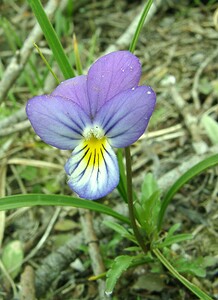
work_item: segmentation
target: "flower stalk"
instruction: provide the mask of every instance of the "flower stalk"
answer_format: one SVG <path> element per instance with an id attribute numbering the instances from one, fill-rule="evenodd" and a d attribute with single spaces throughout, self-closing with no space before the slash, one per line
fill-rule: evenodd
<path id="1" fill-rule="evenodd" d="M 126 147 L 125 149 L 126 167 L 127 188 L 127 196 L 128 202 L 129 216 L 132 228 L 137 241 L 139 245 L 146 254 L 147 252 L 147 250 L 145 244 L 137 226 L 134 211 L 133 195 L 132 186 L 132 175 L 131 158 L 130 147 Z"/>

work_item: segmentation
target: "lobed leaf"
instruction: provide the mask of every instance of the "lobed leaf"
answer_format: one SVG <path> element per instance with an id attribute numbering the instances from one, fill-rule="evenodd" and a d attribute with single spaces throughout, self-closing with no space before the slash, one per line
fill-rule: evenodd
<path id="1" fill-rule="evenodd" d="M 152 195 L 155 192 L 160 189 L 159 188 L 157 182 L 154 177 L 152 173 L 149 173 L 145 175 L 144 180 L 142 186 L 142 200 L 146 201 L 146 199 L 149 199 Z"/>
<path id="2" fill-rule="evenodd" d="M 151 235 L 153 235 L 157 232 L 157 228 L 160 209 L 161 205 L 160 198 L 160 191 L 158 187 L 157 181 L 151 173 L 147 173 L 145 177 L 142 186 L 142 192 L 140 200 L 137 200 L 135 204 L 135 208 L 137 213 L 138 220 L 140 224 L 145 231 L 147 235 L 151 238 Z"/>
<path id="3" fill-rule="evenodd" d="M 201 257 L 200 257 L 194 260 L 189 260 L 185 258 L 181 257 L 183 258 L 179 258 L 175 261 L 174 265 L 177 271 L 181 273 L 187 273 L 191 274 L 195 276 L 201 277 L 205 277 L 206 275 L 206 269 L 203 262 L 205 260 Z"/>
<path id="4" fill-rule="evenodd" d="M 106 282 L 106 289 L 105 291 L 106 295 L 111 295 L 118 280 L 122 274 L 122 273 L 128 269 L 132 262 L 134 258 L 134 257 L 126 255 L 122 255 L 124 256 L 119 256 L 116 258 L 115 259 L 111 267 L 106 274 L 107 279 Z"/>

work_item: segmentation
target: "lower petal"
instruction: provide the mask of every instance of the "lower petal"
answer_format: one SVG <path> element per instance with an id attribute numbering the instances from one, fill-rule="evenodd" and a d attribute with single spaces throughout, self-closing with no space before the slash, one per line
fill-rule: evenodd
<path id="1" fill-rule="evenodd" d="M 108 194 L 118 185 L 119 181 L 119 172 L 117 160 L 116 156 L 113 150 L 105 138 L 97 139 L 94 137 L 87 141 L 84 141 L 77 146 L 72 153 L 72 155 L 67 162 L 65 166 L 65 170 L 70 177 L 68 183 L 71 189 L 77 193 L 80 197 L 92 200 L 98 199 Z"/>

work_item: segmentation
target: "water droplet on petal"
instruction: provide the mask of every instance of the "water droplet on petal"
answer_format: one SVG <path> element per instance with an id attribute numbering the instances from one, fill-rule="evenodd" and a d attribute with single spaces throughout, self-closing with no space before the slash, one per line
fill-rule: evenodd
<path id="1" fill-rule="evenodd" d="M 121 70 L 123 73 L 125 71 L 122 67 Z"/>
<path id="2" fill-rule="evenodd" d="M 135 87 L 133 87 L 132 90 L 135 90 Z"/>
<path id="3" fill-rule="evenodd" d="M 151 91 L 147 91 L 147 94 L 151 94 Z"/>

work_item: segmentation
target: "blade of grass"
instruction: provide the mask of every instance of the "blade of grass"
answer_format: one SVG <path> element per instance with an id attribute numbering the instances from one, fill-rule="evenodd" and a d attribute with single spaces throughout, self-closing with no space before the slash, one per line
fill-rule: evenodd
<path id="1" fill-rule="evenodd" d="M 197 164 L 191 168 L 180 177 L 170 188 L 164 197 L 162 201 L 161 209 L 160 210 L 158 228 L 160 231 L 165 213 L 165 212 L 169 204 L 173 197 L 178 191 L 182 186 L 190 180 L 209 168 L 213 167 L 217 165 L 218 165 L 218 154 L 217 154 L 205 159 Z"/>
<path id="2" fill-rule="evenodd" d="M 164 256 L 160 251 L 159 249 L 152 249 L 153 252 L 156 256 L 166 268 L 170 271 L 172 275 L 176 278 L 185 286 L 194 294 L 202 300 L 212 300 L 212 298 L 199 288 L 199 287 L 192 283 L 180 274 L 178 272 L 170 263 Z"/>
<path id="3" fill-rule="evenodd" d="M 41 0 L 28 0 L 28 2 L 43 32 L 46 39 L 61 70 L 65 79 L 71 78 L 75 76 L 74 72 L 65 53 L 56 33 L 53 27 L 46 14 L 40 1 Z"/>
<path id="4" fill-rule="evenodd" d="M 77 68 L 78 75 L 82 75 L 83 74 L 83 70 L 81 61 L 80 56 L 78 45 L 76 36 L 74 33 L 73 38 L 73 45 L 75 56 L 76 70 Z"/>
<path id="5" fill-rule="evenodd" d="M 46 59 L 40 49 L 37 45 L 36 43 L 33 44 L 34 46 L 37 50 L 40 56 L 44 62 L 48 69 L 55 79 L 58 85 L 59 83 L 60 85 L 60 82 L 56 75 L 53 71 L 51 67 Z"/>
<path id="6" fill-rule="evenodd" d="M 148 1 L 145 6 L 140 19 L 138 24 L 134 35 L 129 48 L 129 51 L 133 53 L 135 50 L 136 45 L 141 31 L 143 26 L 148 13 L 153 2 L 153 0 L 148 0 Z"/>
<path id="7" fill-rule="evenodd" d="M 116 212 L 107 206 L 93 201 L 81 199 L 74 197 L 62 195 L 55 195 L 33 194 L 25 194 L 21 195 L 16 195 L 0 198 L 0 210 L 4 210 L 15 209 L 22 207 L 29 207 L 41 205 L 42 206 L 68 206 L 88 209 L 94 211 L 109 215 L 123 222 L 128 224 L 130 223 L 128 218 Z"/>

